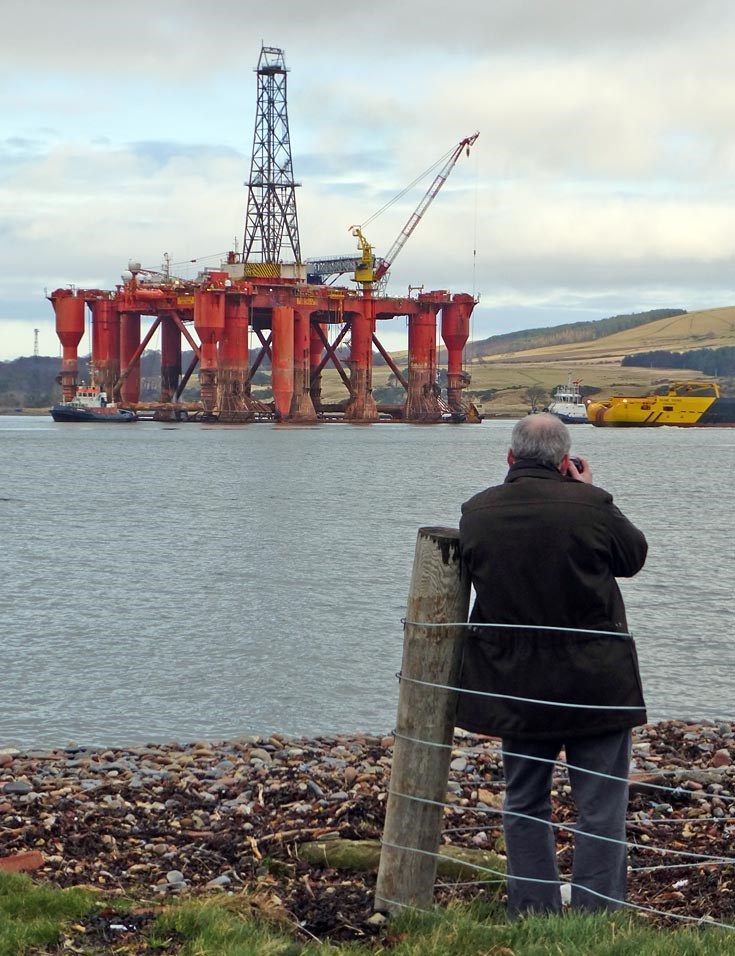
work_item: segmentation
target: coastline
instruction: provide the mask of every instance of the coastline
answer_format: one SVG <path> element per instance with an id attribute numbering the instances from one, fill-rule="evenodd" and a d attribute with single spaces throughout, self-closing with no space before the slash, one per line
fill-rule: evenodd
<path id="1" fill-rule="evenodd" d="M 348 912 L 350 924 L 368 933 L 375 873 L 348 873 L 312 866 L 299 859 L 300 844 L 327 839 L 380 840 L 392 755 L 393 738 L 355 734 L 302 738 L 275 734 L 222 741 L 156 744 L 123 748 L 70 748 L 55 750 L 0 749 L 0 869 L 26 869 L 61 886 L 86 885 L 108 893 L 137 893 L 159 901 L 173 894 L 235 891 L 254 886 L 274 894 L 312 933 L 336 933 Z M 644 851 L 646 846 L 686 846 L 688 852 L 729 856 L 735 824 L 735 725 L 727 722 L 692 723 L 668 720 L 636 728 L 631 773 L 630 838 L 636 845 L 630 856 L 634 867 L 662 862 Z M 500 820 L 503 786 L 498 740 L 465 735 L 455 739 L 445 815 L 445 828 L 468 827 L 467 833 L 445 833 L 445 843 L 502 851 Z M 723 866 L 633 873 L 630 898 L 662 909 L 731 920 L 735 907 L 731 892 L 718 892 Z M 566 782 L 561 777 L 555 791 L 555 816 L 560 823 L 575 817 Z M 560 867 L 564 871 L 570 851 L 570 837 L 559 831 Z M 470 888 L 438 891 L 437 899 L 470 895 Z M 687 884 L 670 889 L 683 873 Z"/>

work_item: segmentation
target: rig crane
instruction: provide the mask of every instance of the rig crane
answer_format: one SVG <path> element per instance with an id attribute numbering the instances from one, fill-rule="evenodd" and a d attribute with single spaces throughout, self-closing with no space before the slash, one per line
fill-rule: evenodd
<path id="1" fill-rule="evenodd" d="M 409 218 L 385 257 L 377 258 L 373 255 L 373 248 L 364 235 L 360 225 L 349 226 L 349 231 L 358 241 L 358 246 L 361 252 L 360 257 L 335 257 L 328 259 L 313 259 L 307 260 L 310 273 L 321 279 L 353 271 L 353 279 L 367 289 L 372 288 L 373 284 L 384 279 L 397 256 L 444 184 L 463 151 L 468 154 L 480 133 L 463 138 L 452 150 L 441 169 Z"/>
<path id="2" fill-rule="evenodd" d="M 479 131 L 471 136 L 466 137 L 459 142 L 419 203 L 384 258 L 379 259 L 374 274 L 374 281 L 379 281 L 384 277 L 430 205 L 444 184 L 463 151 L 469 156 L 470 150 L 479 135 Z"/>

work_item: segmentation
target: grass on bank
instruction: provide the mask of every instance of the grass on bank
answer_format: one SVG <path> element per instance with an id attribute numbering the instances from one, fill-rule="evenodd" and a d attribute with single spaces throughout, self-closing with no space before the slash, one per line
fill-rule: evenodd
<path id="1" fill-rule="evenodd" d="M 132 901 L 112 900 L 82 888 L 63 890 L 35 884 L 25 876 L 0 874 L 0 956 L 33 956 L 68 953 L 96 956 L 100 954 L 162 954 L 181 956 L 380 956 L 561 956 L 718 956 L 735 952 L 735 933 L 715 928 L 690 927 L 665 930 L 654 928 L 637 916 L 626 913 L 582 917 L 532 918 L 510 924 L 502 907 L 484 904 L 458 905 L 428 914 L 411 914 L 391 922 L 380 937 L 367 942 L 331 944 L 310 940 L 296 925 L 253 917 L 253 908 L 246 896 L 225 896 L 170 904 L 147 928 L 135 933 L 121 933 L 112 944 L 93 931 L 107 908 L 117 913 L 135 905 Z"/>
<path id="2" fill-rule="evenodd" d="M 61 891 L 50 886 L 34 885 L 27 876 L 0 874 L 0 956 L 23 956 L 27 953 L 34 953 L 59 941 L 61 928 L 88 914 L 94 908 L 94 896 L 88 892 L 80 889 Z"/>

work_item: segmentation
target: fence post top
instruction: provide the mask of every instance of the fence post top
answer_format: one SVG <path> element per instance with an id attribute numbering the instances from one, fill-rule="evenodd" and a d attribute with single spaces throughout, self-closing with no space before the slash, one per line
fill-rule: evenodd
<path id="1" fill-rule="evenodd" d="M 431 526 L 429 527 L 419 527 L 417 536 L 422 537 L 430 538 L 438 541 L 443 540 L 455 540 L 459 538 L 459 530 L 456 528 L 440 527 Z"/>
<path id="2" fill-rule="evenodd" d="M 458 566 L 460 562 L 459 535 L 459 530 L 455 528 L 439 527 L 423 527 L 418 529 L 416 548 L 417 560 L 423 560 L 434 561 L 431 556 L 440 552 L 442 565 Z M 423 559 L 417 557 L 423 554 Z"/>

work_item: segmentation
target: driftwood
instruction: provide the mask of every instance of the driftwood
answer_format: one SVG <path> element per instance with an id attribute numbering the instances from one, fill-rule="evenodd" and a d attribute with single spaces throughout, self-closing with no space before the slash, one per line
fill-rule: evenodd
<path id="1" fill-rule="evenodd" d="M 377 870 L 380 861 L 381 849 L 379 841 L 338 839 L 330 839 L 299 844 L 298 853 L 301 859 L 312 864 L 334 868 L 360 872 Z M 504 888 L 505 861 L 491 851 L 464 847 L 442 845 L 439 850 L 440 858 L 437 862 L 437 874 L 445 879 L 482 880 L 487 879 L 497 892 Z M 475 868 L 479 866 L 495 872 L 489 873 Z"/>
<path id="2" fill-rule="evenodd" d="M 722 784 L 729 787 L 733 769 L 729 766 L 725 768 L 701 768 L 663 770 L 633 774 L 630 779 L 629 784 L 630 795 L 646 792 L 662 787 L 679 787 L 683 790 L 695 789 L 687 786 L 690 781 L 705 787 L 711 784 Z"/>

